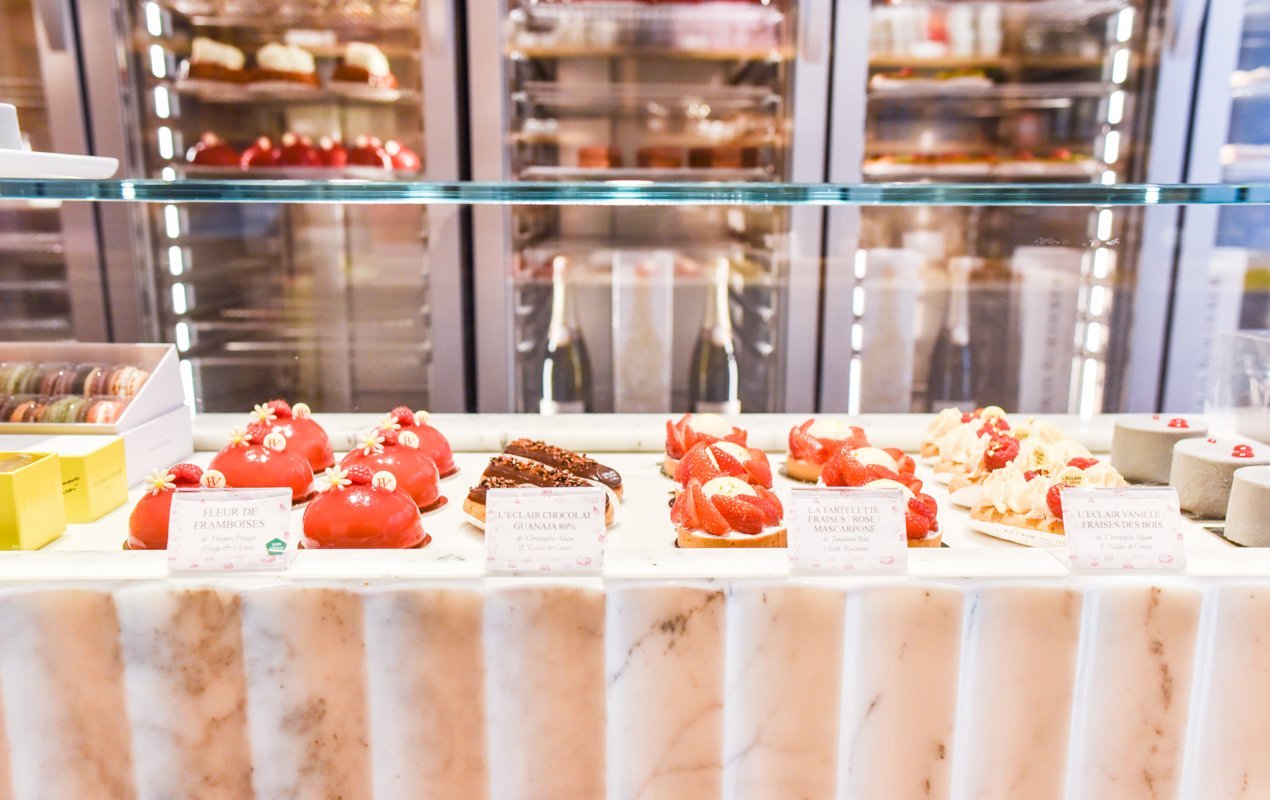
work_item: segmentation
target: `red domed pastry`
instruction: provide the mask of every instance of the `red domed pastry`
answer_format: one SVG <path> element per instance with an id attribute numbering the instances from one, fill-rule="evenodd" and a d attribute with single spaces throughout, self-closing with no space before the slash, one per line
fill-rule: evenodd
<path id="1" fill-rule="evenodd" d="M 437 429 L 429 424 L 430 415 L 425 411 L 412 412 L 408 407 L 402 406 L 394 409 L 385 417 L 380 427 L 401 432 L 410 431 L 418 437 L 420 450 L 431 458 L 442 478 L 447 478 L 457 473 L 458 469 L 454 462 L 452 448 L 445 436 Z"/>
<path id="2" fill-rule="evenodd" d="M 233 168 L 240 167 L 240 156 L 237 151 L 224 140 L 210 132 L 205 132 L 197 143 L 187 150 L 187 161 L 193 165 Z"/>
<path id="3" fill-rule="evenodd" d="M 258 424 L 264 427 L 266 432 L 279 431 L 288 439 L 288 450 L 307 460 L 315 474 L 335 464 L 334 453 L 327 433 L 312 417 L 308 406 L 302 402 L 291 406 L 284 400 L 276 399 L 254 407 L 253 414 Z"/>
<path id="4" fill-rule="evenodd" d="M 703 485 L 716 477 L 737 477 L 754 486 L 761 486 L 768 489 L 772 488 L 772 471 L 766 455 L 758 448 L 747 448 L 728 441 L 718 441 L 710 443 L 699 442 L 680 460 L 674 476 L 675 481 L 685 488 L 693 478 Z"/>
<path id="5" fill-rule="evenodd" d="M 270 432 L 262 425 L 253 425 L 246 432 L 238 428 L 231 432 L 229 442 L 212 460 L 208 467 L 223 474 L 228 485 L 237 488 L 291 488 L 293 504 L 301 503 L 312 497 L 313 472 L 308 462 L 298 454 L 288 451 L 288 439 L 279 431 Z"/>
<path id="6" fill-rule="evenodd" d="M 282 136 L 277 162 L 278 166 L 289 167 L 318 167 L 322 165 L 318 152 L 313 146 L 310 139 L 288 132 Z"/>
<path id="7" fill-rule="evenodd" d="M 663 463 L 663 474 L 673 478 L 679 462 L 693 446 L 700 442 L 711 443 L 722 440 L 746 446 L 746 431 L 733 425 L 717 414 L 697 414 L 687 413 L 677 422 L 667 421 L 666 457 Z"/>
<path id="8" fill-rule="evenodd" d="M 330 137 L 322 137 L 319 142 L 319 156 L 322 166 L 330 168 L 342 168 L 348 164 L 348 152 L 339 141 Z"/>
<path id="9" fill-rule="evenodd" d="M 240 165 L 243 169 L 264 168 L 269 168 L 277 166 L 279 157 L 279 152 L 268 137 L 261 136 L 244 150 L 240 159 Z"/>
<path id="10" fill-rule="evenodd" d="M 869 442 L 862 428 L 850 425 L 835 419 L 816 419 L 812 418 L 792 429 L 788 438 L 788 453 L 786 461 L 786 474 L 793 479 L 808 482 L 815 482 L 819 479 L 822 466 L 836 451 L 845 445 L 855 448 L 868 447 Z"/>
<path id="11" fill-rule="evenodd" d="M 337 548 L 348 549 L 402 549 L 426 546 L 432 538 L 424 532 L 418 509 L 412 498 L 399 488 L 392 473 L 386 471 L 374 473 L 366 466 L 356 465 L 346 470 L 336 467 L 327 470 L 325 476 L 328 486 L 306 509 L 303 516 L 303 546 L 307 549 Z"/>
<path id="12" fill-rule="evenodd" d="M 129 518 L 129 535 L 124 548 L 131 550 L 161 550 L 167 548 L 171 501 L 176 489 L 200 487 L 223 488 L 225 484 L 223 476 L 210 468 L 206 473 L 199 467 L 188 463 L 180 463 L 167 470 L 155 470 L 145 480 L 148 491 L 138 501 Z"/>
<path id="13" fill-rule="evenodd" d="M 417 153 L 394 140 L 388 140 L 383 146 L 389 156 L 395 170 L 409 172 L 417 172 L 422 169 L 422 162 Z"/>
<path id="14" fill-rule="evenodd" d="M 393 474 L 396 479 L 398 487 L 413 499 L 420 510 L 429 511 L 443 506 L 447 500 L 439 494 L 437 467 L 431 459 L 418 448 L 418 436 L 408 431 L 399 432 L 389 429 L 378 428 L 366 432 L 362 445 L 348 453 L 340 463 L 340 467 L 346 470 L 358 465 L 365 466 L 373 472 L 387 471 Z"/>
<path id="15" fill-rule="evenodd" d="M 348 165 L 378 167 L 389 170 L 393 168 L 392 160 L 379 139 L 365 136 L 358 136 L 355 141 L 355 146 L 348 151 Z"/>

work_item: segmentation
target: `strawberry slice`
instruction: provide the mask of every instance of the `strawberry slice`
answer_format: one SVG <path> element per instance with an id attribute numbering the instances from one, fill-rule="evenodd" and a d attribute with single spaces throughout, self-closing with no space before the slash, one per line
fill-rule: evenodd
<path id="1" fill-rule="evenodd" d="M 1085 470 L 1097 464 L 1098 460 L 1094 458 L 1086 458 L 1079 457 L 1071 459 L 1068 463 L 1068 466 L 1074 466 L 1082 470 Z"/>
<path id="2" fill-rule="evenodd" d="M 1051 512 L 1059 519 L 1063 519 L 1063 513 L 1060 494 L 1062 490 L 1066 485 L 1060 482 L 1050 487 L 1046 495 L 1046 502 Z"/>
<path id="3" fill-rule="evenodd" d="M 708 450 L 714 457 L 719 467 L 723 474 L 734 477 L 740 477 L 747 474 L 746 466 L 739 460 L 721 448 L 715 447 L 711 445 Z"/>
<path id="4" fill-rule="evenodd" d="M 709 500 L 731 527 L 735 530 L 743 533 L 754 534 L 761 532 L 764 521 L 764 514 L 762 509 L 757 506 L 747 502 L 740 496 L 719 495 L 711 496 Z"/>
<path id="5" fill-rule="evenodd" d="M 747 482 L 755 486 L 760 486 L 771 489 L 773 477 L 770 464 L 762 451 L 755 449 L 751 449 L 749 459 L 745 466 L 748 476 Z"/>
<path id="6" fill-rule="evenodd" d="M 905 515 L 906 538 L 910 540 L 919 540 L 925 538 L 931 529 L 929 519 L 910 510 Z"/>
<path id="7" fill-rule="evenodd" d="M 706 455 L 704 446 L 698 445 L 690 449 L 680 460 L 675 472 L 674 479 L 683 486 L 687 486 L 690 480 L 694 479 L 703 484 L 712 478 L 717 476 L 717 472 Z"/>
<path id="8" fill-rule="evenodd" d="M 733 432 L 723 438 L 723 441 L 727 441 L 744 447 L 748 447 L 747 442 L 747 433 L 746 431 L 734 428 Z"/>
<path id="9" fill-rule="evenodd" d="M 900 475 L 889 469 L 883 466 L 874 464 L 870 464 L 865 466 L 872 479 L 870 480 L 883 479 L 893 480 L 899 482 L 901 479 Z"/>
<path id="10" fill-rule="evenodd" d="M 920 494 L 923 487 L 923 481 L 910 474 L 901 474 L 898 478 L 899 482 L 906 486 L 915 494 Z"/>
<path id="11" fill-rule="evenodd" d="M 774 492 L 767 488 L 761 487 L 755 487 L 759 498 L 765 505 L 768 514 L 767 519 L 768 524 L 775 525 L 780 523 L 783 518 L 783 507 L 778 497 Z"/>
<path id="12" fill-rule="evenodd" d="M 779 517 L 773 522 L 773 517 L 776 513 L 776 509 L 766 500 L 760 496 L 739 495 L 734 498 L 751 506 L 758 510 L 763 525 L 773 525 L 779 523 Z"/>
<path id="13" fill-rule="evenodd" d="M 934 519 L 937 511 L 933 498 L 927 495 L 918 495 L 908 500 L 907 510 L 917 514 L 928 520 Z"/>
<path id="14" fill-rule="evenodd" d="M 915 463 L 913 459 L 905 454 L 898 448 L 883 448 L 884 452 L 891 456 L 896 463 L 898 468 L 898 472 L 902 474 L 913 474 L 915 471 Z"/>
<path id="15" fill-rule="evenodd" d="M 845 447 L 836 451 L 825 464 L 821 474 L 826 486 L 837 486 L 856 487 L 861 486 L 873 479 L 871 474 L 865 465 L 850 455 L 849 449 Z"/>
<path id="16" fill-rule="evenodd" d="M 691 501 L 700 518 L 698 528 L 716 536 L 725 536 L 731 529 L 728 521 L 715 505 L 706 498 L 699 483 L 694 481 L 689 484 L 688 491 L 692 497 Z"/>
<path id="17" fill-rule="evenodd" d="M 801 426 L 791 429 L 789 437 L 789 452 L 796 459 L 813 462 L 822 462 L 827 456 L 821 441 L 810 435 L 806 429 L 812 424 L 813 420 L 809 420 Z"/>
<path id="18" fill-rule="evenodd" d="M 693 504 L 691 492 L 686 491 L 679 494 L 672 507 L 670 516 L 673 523 L 690 528 L 700 529 L 699 519 Z"/>
<path id="19" fill-rule="evenodd" d="M 667 420 L 666 425 L 667 434 L 666 443 L 666 451 L 669 456 L 677 459 L 682 458 L 688 449 L 685 442 L 680 426 L 686 418 L 686 416 L 677 424 Z"/>

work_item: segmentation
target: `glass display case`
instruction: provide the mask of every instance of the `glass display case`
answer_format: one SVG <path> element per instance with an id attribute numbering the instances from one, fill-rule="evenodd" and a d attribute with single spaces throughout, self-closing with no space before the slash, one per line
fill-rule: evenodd
<path id="1" fill-rule="evenodd" d="M 814 397 L 814 318 L 796 310 L 817 298 L 822 214 L 804 209 L 751 205 L 727 209 L 685 206 L 653 212 L 638 208 L 541 208 L 479 209 L 474 213 L 479 407 L 485 410 L 661 411 L 684 407 L 758 411 L 811 407 Z M 828 96 L 829 4 L 792 0 L 641 3 L 622 0 L 576 3 L 541 0 L 470 0 L 468 4 L 473 165 L 476 180 L 663 182 L 821 181 Z M 562 380 L 556 353 L 562 336 L 553 311 L 562 295 L 575 297 L 570 348 L 574 347 L 572 380 Z M 699 358 L 670 346 L 687 338 L 701 338 Z M 638 326 L 610 323 L 614 319 L 637 319 Z"/>
<path id="2" fill-rule="evenodd" d="M 266 378 L 288 394 L 309 396 L 333 408 L 380 407 L 392 397 L 435 408 L 461 409 L 466 405 L 464 324 L 459 281 L 463 234 L 458 212 L 414 206 L 372 209 L 355 206 L 216 206 L 164 204 L 109 213 L 101 232 L 119 337 L 176 342 L 191 391 L 208 411 L 243 408 Z M 424 12 L 417 0 L 390 0 L 353 4 L 297 2 L 238 3 L 221 0 L 123 0 L 81 4 L 80 26 L 98 32 L 84 44 L 96 151 L 120 156 L 126 175 L 170 180 L 247 178 L 381 181 L 459 179 L 459 131 L 451 13 L 445 8 Z"/>

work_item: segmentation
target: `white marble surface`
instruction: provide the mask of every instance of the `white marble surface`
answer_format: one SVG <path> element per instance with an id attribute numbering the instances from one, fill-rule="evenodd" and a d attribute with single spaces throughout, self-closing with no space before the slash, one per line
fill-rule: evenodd
<path id="1" fill-rule="evenodd" d="M 725 630 L 726 620 L 725 592 L 721 587 L 660 585 L 616 586 L 608 590 L 606 627 L 607 751 L 623 753 L 621 759 L 612 759 L 607 770 L 607 797 L 634 800 L 672 800 L 676 798 L 720 798 L 723 782 Z"/>
<path id="2" fill-rule="evenodd" d="M 1032 800 L 1058 800 L 1063 796 L 1081 619 L 1082 593 L 1064 585 L 1019 585 L 999 584 L 975 589 L 966 596 L 965 625 L 954 760 L 954 797 L 981 800 L 1028 798 Z"/>
<path id="3" fill-rule="evenodd" d="M 236 593 L 211 587 L 175 589 L 158 582 L 121 589 L 114 596 L 119 620 L 138 795 L 142 800 L 172 798 L 235 798 L 251 795 L 252 762 L 248 738 L 246 681 L 243 669 L 242 600 Z"/>
<path id="4" fill-rule="evenodd" d="M 490 794 L 494 800 L 547 800 L 551 798 L 600 798 L 605 796 L 605 594 L 601 589 L 584 586 L 537 584 L 502 588 L 487 596 L 484 634 L 486 646 L 486 710 L 489 728 Z"/>
<path id="5" fill-rule="evenodd" d="M 840 710 L 844 593 L 836 589 L 784 584 L 734 585 L 729 598 L 727 691 L 725 707 L 725 797 L 752 800 L 774 797 L 831 798 L 834 794 L 840 725 Z"/>
<path id="6" fill-rule="evenodd" d="M 843 675 L 844 712 L 839 767 L 841 785 L 847 798 L 949 798 L 963 623 L 963 594 L 956 586 L 932 584 L 922 586 L 894 583 L 867 587 L 851 594 L 847 602 L 846 663 Z"/>

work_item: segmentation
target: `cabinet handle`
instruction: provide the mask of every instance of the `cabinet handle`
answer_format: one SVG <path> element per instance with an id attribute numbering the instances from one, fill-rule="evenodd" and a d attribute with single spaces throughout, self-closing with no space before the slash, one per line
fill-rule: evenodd
<path id="1" fill-rule="evenodd" d="M 68 21 L 69 15 L 67 5 L 68 0 L 36 0 L 36 9 L 45 32 L 50 48 L 56 52 L 67 52 L 70 38 L 68 27 Z"/>

